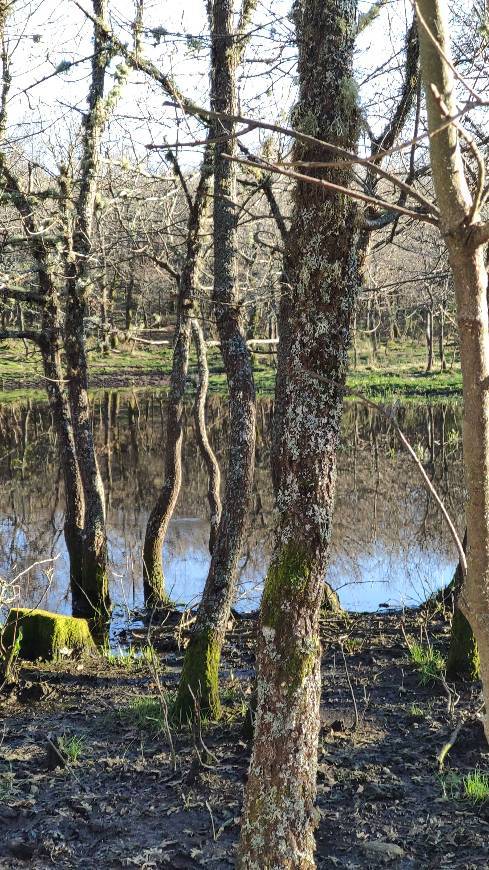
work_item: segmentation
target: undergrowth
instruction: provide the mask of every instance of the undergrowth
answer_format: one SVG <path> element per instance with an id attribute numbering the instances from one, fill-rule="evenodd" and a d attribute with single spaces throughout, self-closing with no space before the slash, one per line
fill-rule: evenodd
<path id="1" fill-rule="evenodd" d="M 441 677 L 445 671 L 445 660 L 439 651 L 434 648 L 431 644 L 422 644 L 416 641 L 410 641 L 408 649 L 411 661 L 419 672 L 420 682 L 423 686 L 429 685 Z"/>

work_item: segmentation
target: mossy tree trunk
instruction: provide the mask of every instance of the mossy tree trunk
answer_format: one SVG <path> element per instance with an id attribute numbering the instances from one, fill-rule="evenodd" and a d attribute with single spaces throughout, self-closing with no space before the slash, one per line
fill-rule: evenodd
<path id="1" fill-rule="evenodd" d="M 250 503 L 254 470 L 256 409 L 252 364 L 243 329 L 237 289 L 237 241 L 236 166 L 222 155 L 235 152 L 234 123 L 224 118 L 211 124 L 214 146 L 214 198 L 213 202 L 214 270 L 213 301 L 221 348 L 228 383 L 230 424 L 227 472 L 222 512 L 212 553 L 211 562 L 195 625 L 186 653 L 178 692 L 176 710 L 181 719 L 192 718 L 197 700 L 202 712 L 214 718 L 220 715 L 218 683 L 218 670 L 225 633 L 236 591 L 239 558 L 241 552 L 246 518 Z M 234 28 L 234 5 L 232 0 L 214 0 L 208 5 L 211 31 L 211 108 L 217 112 L 236 114 L 236 69 L 242 54 L 246 27 L 255 5 L 254 0 L 244 0 L 238 27 Z"/>
<path id="2" fill-rule="evenodd" d="M 344 196 L 300 181 L 295 187 L 292 225 L 285 251 L 285 271 L 280 308 L 278 365 L 273 447 L 273 473 L 278 515 L 273 556 L 264 587 L 260 616 L 257 656 L 257 708 L 254 743 L 245 800 L 238 864 L 239 868 L 314 868 L 314 831 L 318 815 L 315 808 L 320 688 L 319 620 L 330 539 L 336 480 L 336 461 L 351 324 L 358 286 L 356 210 Z M 352 150 L 356 147 L 359 119 L 352 69 L 356 11 L 355 0 L 296 0 L 294 11 L 298 47 L 299 99 L 293 122 L 299 129 Z M 324 147 L 295 144 L 294 160 L 316 163 L 334 160 Z M 308 170 L 315 175 L 343 185 L 352 183 L 350 168 Z M 313 378 L 315 372 L 325 380 Z"/>
<path id="3" fill-rule="evenodd" d="M 182 453 L 184 402 L 195 301 L 195 290 L 198 285 L 202 256 L 202 227 L 207 211 L 210 181 L 212 176 L 211 150 L 207 147 L 202 164 L 198 186 L 193 201 L 182 176 L 182 182 L 187 199 L 189 209 L 186 256 L 183 268 L 178 280 L 177 324 L 175 330 L 172 368 L 167 409 L 167 426 L 165 450 L 165 476 L 162 489 L 148 519 L 143 550 L 143 575 L 145 603 L 150 607 L 168 603 L 163 566 L 163 549 L 168 527 L 180 492 L 182 476 Z"/>
<path id="4" fill-rule="evenodd" d="M 445 601 L 449 597 L 453 600 L 454 610 L 451 630 L 450 645 L 447 660 L 447 676 L 451 678 L 464 677 L 474 681 L 479 675 L 479 658 L 477 646 L 473 632 L 469 623 L 458 604 L 462 592 L 464 579 L 462 567 L 459 561 L 452 580 L 442 594 Z M 464 551 L 466 552 L 467 542 L 467 531 L 465 531 L 463 542 Z"/>
<path id="5" fill-rule="evenodd" d="M 463 447 L 465 476 L 467 491 L 466 517 L 467 533 L 467 571 L 459 601 L 460 607 L 471 625 L 478 647 L 485 705 L 484 730 L 489 741 L 489 390 L 489 333 L 485 255 L 489 233 L 489 224 L 481 222 L 480 209 L 484 186 L 483 175 L 472 193 L 469 188 L 460 146 L 460 135 L 457 123 L 447 123 L 447 119 L 457 117 L 456 85 L 451 58 L 447 4 L 439 0 L 418 0 L 417 11 L 422 75 L 426 99 L 433 183 L 440 215 L 440 229 L 446 243 L 455 291 L 463 384 Z"/>

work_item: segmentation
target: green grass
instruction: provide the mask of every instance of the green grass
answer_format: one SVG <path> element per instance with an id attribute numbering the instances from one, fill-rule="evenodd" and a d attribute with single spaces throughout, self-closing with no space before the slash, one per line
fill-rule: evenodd
<path id="1" fill-rule="evenodd" d="M 470 772 L 463 777 L 463 783 L 464 793 L 467 799 L 475 803 L 482 803 L 489 799 L 489 775 L 481 772 L 481 771 L 477 769 L 474 771 Z"/>
<path id="2" fill-rule="evenodd" d="M 163 731 L 165 727 L 165 723 L 164 710 L 160 698 L 153 696 L 141 696 L 135 698 L 129 705 L 120 711 L 120 715 L 124 724 L 136 728 L 141 731 L 145 731 L 155 736 Z M 173 694 L 169 693 L 169 708 L 171 708 L 174 700 Z"/>
<path id="3" fill-rule="evenodd" d="M 412 641 L 409 646 L 409 653 L 411 662 L 415 666 L 419 673 L 421 684 L 425 686 L 433 682 L 443 674 L 445 670 L 445 661 L 442 655 L 435 649 L 431 645 L 427 645 Z"/>
<path id="4" fill-rule="evenodd" d="M 129 671 L 140 668 L 148 664 L 153 665 L 156 655 L 153 647 L 149 644 L 139 648 L 135 648 L 131 646 L 126 650 L 123 650 L 119 647 L 118 651 L 112 651 L 107 643 L 102 650 L 102 656 L 111 667 L 117 668 Z"/>
<path id="5" fill-rule="evenodd" d="M 470 801 L 471 803 L 478 804 L 485 803 L 489 798 L 489 774 L 481 772 L 478 768 L 463 775 L 454 771 L 449 771 L 441 777 L 441 785 L 443 790 L 444 796 L 453 799 Z"/>
<path id="6" fill-rule="evenodd" d="M 84 738 L 80 736 L 63 734 L 58 739 L 59 749 L 70 763 L 76 763 L 83 751 L 85 743 Z"/>
<path id="7" fill-rule="evenodd" d="M 416 719 L 421 719 L 425 718 L 426 714 L 424 710 L 418 705 L 412 703 L 408 710 L 408 714 L 411 718 Z"/>
<path id="8" fill-rule="evenodd" d="M 426 356 L 422 342 L 406 341 L 391 341 L 382 347 L 374 359 L 368 345 L 360 345 L 357 354 L 357 369 L 351 367 L 347 382 L 349 388 L 372 398 L 390 402 L 400 399 L 404 402 L 430 400 L 430 402 L 461 397 L 462 379 L 458 360 L 452 363 L 449 356 L 449 371 L 443 372 L 436 370 L 427 374 L 425 370 Z M 172 351 L 170 347 L 138 346 L 132 352 L 125 347 L 112 351 L 108 357 L 94 351 L 89 354 L 90 370 L 92 381 L 96 378 L 98 383 L 106 379 L 109 388 L 111 378 L 127 378 L 127 386 L 139 376 L 160 373 L 162 386 L 167 382 L 171 371 Z M 7 346 L 2 344 L 2 353 L 0 357 L 0 403 L 45 397 L 39 356 L 36 352 L 26 357 L 22 343 L 12 342 Z M 256 390 L 259 395 L 273 395 L 275 383 L 275 355 L 252 352 Z M 225 393 L 227 389 L 226 378 L 219 348 L 211 347 L 208 352 L 210 376 L 209 389 L 212 393 Z M 196 375 L 195 354 L 191 352 L 189 372 L 189 392 L 193 391 Z"/>

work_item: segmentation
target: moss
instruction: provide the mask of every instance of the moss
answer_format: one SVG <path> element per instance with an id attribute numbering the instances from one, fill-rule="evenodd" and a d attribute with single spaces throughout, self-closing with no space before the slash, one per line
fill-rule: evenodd
<path id="1" fill-rule="evenodd" d="M 452 626 L 450 646 L 447 661 L 447 676 L 451 678 L 459 677 L 463 677 L 473 680 L 478 679 L 480 665 L 478 649 L 470 624 L 459 608 L 455 608 Z"/>
<path id="2" fill-rule="evenodd" d="M 110 617 L 111 609 L 111 603 L 109 593 L 109 583 L 107 567 L 105 558 L 100 559 L 96 558 L 86 551 L 83 555 L 82 565 L 80 599 L 82 603 L 82 610 L 76 614 L 100 622 L 104 622 Z"/>
<path id="3" fill-rule="evenodd" d="M 186 651 L 175 706 L 175 718 L 181 722 L 187 722 L 195 718 L 195 701 L 197 700 L 201 715 L 216 720 L 221 717 L 221 708 L 218 677 L 222 643 L 214 630 L 210 628 L 192 636 Z"/>
<path id="4" fill-rule="evenodd" d="M 318 636 L 311 636 L 302 645 L 302 649 L 297 647 L 291 652 L 290 659 L 287 670 L 289 679 L 288 682 L 288 694 L 292 695 L 295 691 L 301 687 L 305 679 L 312 674 L 316 663 L 320 654 L 320 642 Z"/>
<path id="5" fill-rule="evenodd" d="M 262 602 L 262 630 L 264 637 L 279 646 L 281 661 L 281 679 L 286 683 L 288 693 L 292 694 L 301 686 L 306 678 L 312 673 L 320 651 L 320 643 L 317 635 L 312 634 L 307 637 L 297 637 L 288 632 L 288 612 L 300 598 L 307 594 L 310 576 L 310 564 L 302 549 L 290 542 L 271 564 L 265 583 Z M 275 638 L 280 633 L 280 640 Z"/>
<path id="6" fill-rule="evenodd" d="M 143 576 L 144 596 L 145 606 L 149 610 L 163 606 L 166 607 L 172 603 L 166 591 L 166 584 L 161 562 L 161 559 L 154 559 L 153 547 L 148 547 L 144 554 L 143 569 Z"/>
<path id="7" fill-rule="evenodd" d="M 279 557 L 271 563 L 265 582 L 262 601 L 262 621 L 264 625 L 275 629 L 279 626 L 282 615 L 282 606 L 284 601 L 300 597 L 306 590 L 309 581 L 310 569 L 308 560 L 301 548 L 296 547 L 293 543 L 289 543 L 281 552 Z"/>
<path id="8" fill-rule="evenodd" d="M 41 610 L 30 610 L 26 608 L 12 608 L 9 613 L 5 629 L 5 642 L 8 646 L 12 641 L 16 624 L 18 636 L 21 631 L 20 657 L 30 660 L 42 659 L 51 661 L 59 659 L 62 650 L 66 648 L 78 654 L 94 649 L 94 643 L 87 620 Z"/>

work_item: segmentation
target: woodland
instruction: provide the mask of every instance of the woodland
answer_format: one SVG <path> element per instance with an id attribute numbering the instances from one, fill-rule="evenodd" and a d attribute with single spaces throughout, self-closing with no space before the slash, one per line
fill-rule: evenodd
<path id="1" fill-rule="evenodd" d="M 489 862 L 489 529 L 488 104 L 489 12 L 483 0 L 165 0 L 0 0 L 0 868 L 212 867 L 245 870 L 311 870 L 317 868 L 488 868 Z"/>

